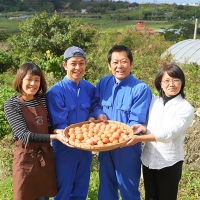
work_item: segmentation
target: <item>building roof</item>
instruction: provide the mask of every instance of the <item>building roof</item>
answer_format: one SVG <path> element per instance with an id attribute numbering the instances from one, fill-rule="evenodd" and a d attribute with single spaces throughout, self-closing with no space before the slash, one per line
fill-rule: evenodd
<path id="1" fill-rule="evenodd" d="M 200 66 L 200 39 L 187 39 L 189 40 L 184 40 L 173 45 L 165 52 L 160 56 L 164 57 L 167 55 L 171 55 L 172 57 L 172 61 L 173 61 L 179 64 L 184 64 L 195 63 Z"/>
<path id="2" fill-rule="evenodd" d="M 155 34 L 155 31 L 154 30 L 150 28 L 145 25 L 144 26 L 143 20 L 138 20 L 137 24 L 135 26 L 136 30 L 137 30 L 143 33 L 154 34 Z"/>

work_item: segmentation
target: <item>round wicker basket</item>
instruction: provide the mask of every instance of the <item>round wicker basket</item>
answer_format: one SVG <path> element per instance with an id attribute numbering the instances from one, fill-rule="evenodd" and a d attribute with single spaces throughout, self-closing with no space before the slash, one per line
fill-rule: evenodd
<path id="1" fill-rule="evenodd" d="M 75 147 L 76 148 L 89 151 L 96 152 L 106 151 L 115 149 L 121 146 L 125 143 L 125 141 L 117 143 L 118 144 L 106 144 L 102 146 L 96 145 L 89 145 L 85 143 L 77 143 L 70 140 L 69 139 L 69 144 Z M 130 126 L 127 125 L 123 123 L 111 120 L 108 120 L 104 123 L 109 124 L 116 124 L 120 129 L 124 129 L 128 132 L 128 136 L 129 136 L 133 134 L 133 131 Z M 63 132 L 64 136 L 69 137 L 69 129 L 71 128 L 80 127 L 84 124 L 89 124 L 90 122 L 88 121 L 83 122 L 74 124 L 73 124 L 65 128 Z M 98 120 L 94 120 L 93 123 L 99 123 L 102 121 Z"/>

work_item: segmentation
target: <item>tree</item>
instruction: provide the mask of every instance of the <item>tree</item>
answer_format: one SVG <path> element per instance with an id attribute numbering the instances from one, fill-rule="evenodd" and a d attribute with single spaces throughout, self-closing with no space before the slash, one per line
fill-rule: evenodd
<path id="1" fill-rule="evenodd" d="M 195 25 L 193 24 L 195 23 L 191 23 L 188 22 L 184 23 L 177 23 L 173 26 L 170 28 L 175 29 L 180 29 L 182 33 L 182 37 L 186 38 L 184 39 L 189 39 L 193 38 Z M 197 28 L 197 35 L 199 35 L 200 33 L 200 28 Z"/>
<path id="2" fill-rule="evenodd" d="M 45 57 L 46 51 L 50 51 L 53 58 L 54 57 L 58 57 L 62 55 L 66 48 L 70 46 L 78 46 L 86 50 L 94 45 L 94 37 L 96 33 L 96 29 L 93 27 L 86 24 L 81 26 L 79 19 L 70 20 L 69 18 L 61 18 L 56 12 L 51 16 L 45 12 L 36 15 L 32 18 L 28 18 L 19 24 L 19 28 L 21 32 L 20 34 L 12 36 L 9 40 L 11 52 L 13 54 L 18 54 L 19 58 L 22 62 L 29 60 L 33 60 Z"/>
<path id="3" fill-rule="evenodd" d="M 178 42 L 186 39 L 190 39 L 193 38 L 194 32 L 194 25 L 195 24 L 191 23 L 185 22 L 187 23 L 177 23 L 173 25 L 173 26 L 168 29 L 167 28 L 164 34 L 163 34 L 165 38 L 165 40 L 170 41 L 174 41 Z M 197 28 L 197 38 L 200 32 L 200 28 Z"/>

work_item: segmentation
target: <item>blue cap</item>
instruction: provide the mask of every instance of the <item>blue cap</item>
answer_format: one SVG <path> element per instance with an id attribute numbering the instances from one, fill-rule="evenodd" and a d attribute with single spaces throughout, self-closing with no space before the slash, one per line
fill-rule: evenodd
<path id="1" fill-rule="evenodd" d="M 80 48 L 75 46 L 71 46 L 73 47 L 69 47 L 69 48 L 65 50 L 64 55 L 64 60 L 68 59 L 72 57 L 83 57 L 85 60 L 86 58 L 84 51 Z"/>

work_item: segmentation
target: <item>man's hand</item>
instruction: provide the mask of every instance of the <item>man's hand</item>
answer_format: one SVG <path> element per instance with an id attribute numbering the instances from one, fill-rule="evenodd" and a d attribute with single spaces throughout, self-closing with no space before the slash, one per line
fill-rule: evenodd
<path id="1" fill-rule="evenodd" d="M 98 120 L 103 121 L 103 122 L 107 121 L 107 116 L 104 114 L 99 114 L 98 116 Z"/>
<path id="2" fill-rule="evenodd" d="M 93 117 L 88 117 L 87 121 L 92 122 L 96 119 Z"/>

